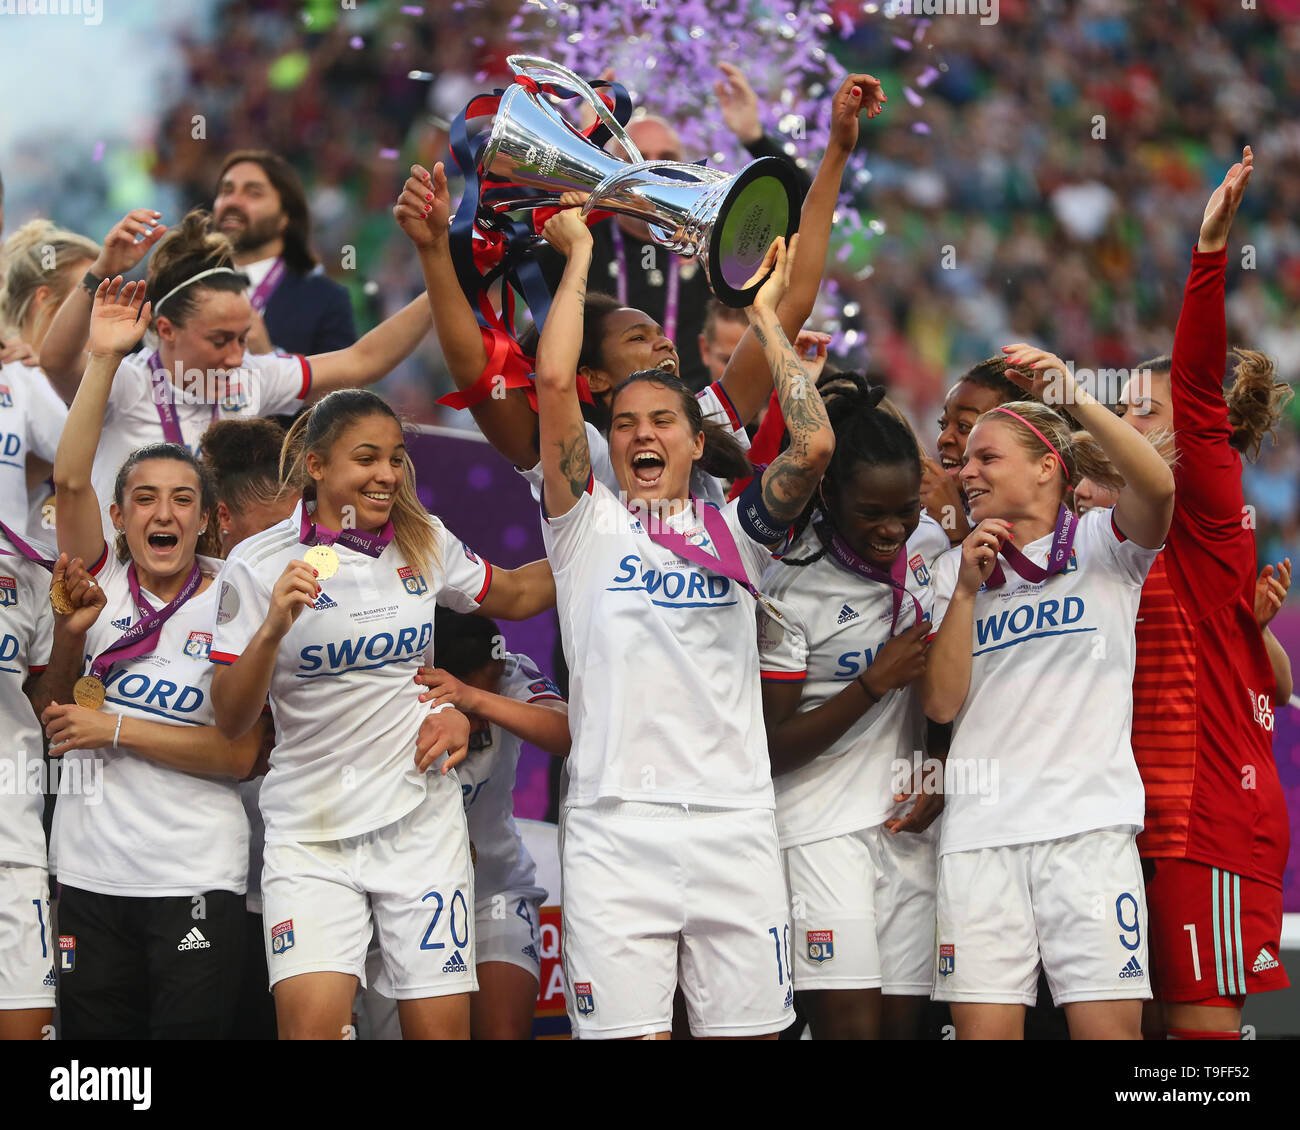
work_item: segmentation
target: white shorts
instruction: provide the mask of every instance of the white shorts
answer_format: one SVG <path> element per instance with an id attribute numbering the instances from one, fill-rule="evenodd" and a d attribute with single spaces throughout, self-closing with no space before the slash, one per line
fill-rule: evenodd
<path id="1" fill-rule="evenodd" d="M 1107 828 L 1056 840 L 949 853 L 939 860 L 937 959 L 934 1000 L 1034 1005 L 1040 960 L 1056 1005 L 1094 1000 L 1151 998 L 1147 969 L 1147 916 L 1143 876 L 1133 833 Z"/>
<path id="2" fill-rule="evenodd" d="M 28 864 L 0 864 L 0 1010 L 54 1008 L 56 987 L 53 953 L 54 939 L 51 931 L 48 874 L 46 868 Z"/>
<path id="3" fill-rule="evenodd" d="M 546 892 L 536 887 L 525 887 L 498 892 L 482 892 L 476 900 L 475 912 L 477 963 L 503 962 L 518 966 L 540 980 L 540 957 L 538 952 L 540 923 L 539 912 Z"/>
<path id="4" fill-rule="evenodd" d="M 894 835 L 881 825 L 786 849 L 783 853 L 791 900 L 792 952 L 796 991 L 880 988 L 887 995 L 929 995 L 933 988 L 938 823 L 919 835 L 904 832 Z"/>
<path id="5" fill-rule="evenodd" d="M 397 999 L 419 999 L 476 990 L 472 871 L 467 830 L 459 788 L 440 777 L 422 804 L 398 821 L 367 834 L 338 841 L 266 843 L 262 878 L 263 914 L 270 984 L 305 972 L 336 971 L 354 975 L 366 986 L 366 951 L 373 931 L 382 955 L 384 976 L 376 988 Z"/>
<path id="6" fill-rule="evenodd" d="M 762 809 L 718 809 L 604 800 L 592 806 L 566 808 L 562 820 L 563 955 L 570 1022 L 577 1038 L 627 1038 L 671 1030 L 673 996 L 680 979 L 687 1004 L 691 1033 L 698 1037 L 750 1036 L 778 1032 L 793 1021 L 788 904 L 773 813 Z"/>

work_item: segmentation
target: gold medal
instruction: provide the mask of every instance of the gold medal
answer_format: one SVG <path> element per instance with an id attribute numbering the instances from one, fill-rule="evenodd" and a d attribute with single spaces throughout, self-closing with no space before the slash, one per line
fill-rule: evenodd
<path id="1" fill-rule="evenodd" d="M 470 849 L 472 866 L 476 866 L 477 862 L 477 853 L 473 841 L 470 841 Z"/>
<path id="2" fill-rule="evenodd" d="M 324 545 L 315 545 L 306 551 L 302 560 L 315 569 L 320 580 L 325 580 L 335 575 L 339 568 L 339 559 L 337 553 L 332 547 Z"/>
<path id="3" fill-rule="evenodd" d="M 106 691 L 103 682 L 95 676 L 86 676 L 81 678 L 74 684 L 73 693 L 74 702 L 79 706 L 93 710 L 101 710 L 106 698 Z"/>
<path id="4" fill-rule="evenodd" d="M 67 615 L 73 612 L 74 608 L 65 582 L 61 579 L 52 583 L 49 596 L 50 601 L 53 611 L 58 615 Z"/>

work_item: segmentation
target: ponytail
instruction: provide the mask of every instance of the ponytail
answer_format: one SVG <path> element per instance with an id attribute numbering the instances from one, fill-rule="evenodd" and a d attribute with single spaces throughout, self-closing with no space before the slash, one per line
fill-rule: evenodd
<path id="1" fill-rule="evenodd" d="M 1261 352 L 1235 347 L 1228 356 L 1236 359 L 1232 384 L 1225 393 L 1229 422 L 1233 430 L 1230 444 L 1252 462 L 1257 459 L 1265 436 L 1271 436 L 1276 444 L 1276 428 L 1282 417 L 1282 411 L 1295 393 L 1290 385 L 1275 379 L 1275 369 L 1272 360 Z"/>

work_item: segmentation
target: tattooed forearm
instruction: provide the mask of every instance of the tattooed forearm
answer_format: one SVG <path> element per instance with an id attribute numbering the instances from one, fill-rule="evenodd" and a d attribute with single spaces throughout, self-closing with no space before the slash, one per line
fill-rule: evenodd
<path id="1" fill-rule="evenodd" d="M 93 298 L 96 293 L 101 280 L 97 279 L 89 270 L 83 277 L 80 285 L 83 290 Z"/>
<path id="2" fill-rule="evenodd" d="M 585 493 L 590 477 L 590 456 L 584 427 L 580 426 L 556 444 L 560 449 L 559 468 L 568 484 L 575 500 L 579 498 Z"/>

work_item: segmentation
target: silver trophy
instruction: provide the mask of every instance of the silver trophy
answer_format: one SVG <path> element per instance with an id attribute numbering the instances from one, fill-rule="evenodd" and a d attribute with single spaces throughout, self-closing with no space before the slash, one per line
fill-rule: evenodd
<path id="1" fill-rule="evenodd" d="M 621 213 L 646 221 L 655 242 L 674 254 L 699 258 L 712 291 L 728 306 L 748 306 L 764 280 L 746 288 L 745 284 L 758 269 L 773 238 L 792 235 L 798 228 L 799 191 L 795 175 L 786 163 L 770 156 L 756 160 L 734 175 L 692 164 L 646 160 L 602 100 L 582 78 L 565 67 L 535 56 L 513 55 L 507 61 L 515 73 L 537 82 L 552 79 L 582 95 L 629 157 L 631 164 L 596 146 L 565 120 L 545 95 L 516 82 L 501 96 L 492 130 L 480 161 L 482 171 L 523 187 L 543 190 L 552 195 L 497 201 L 493 206 L 499 211 L 555 205 L 564 191 L 580 191 L 589 194 L 581 215 L 597 210 Z"/>

